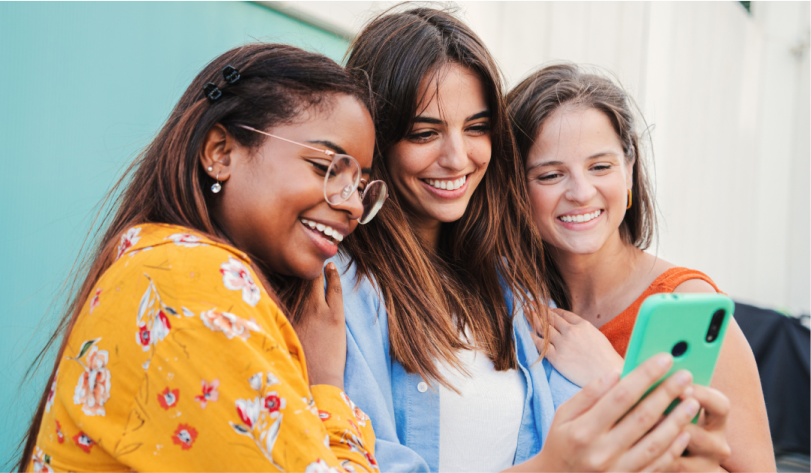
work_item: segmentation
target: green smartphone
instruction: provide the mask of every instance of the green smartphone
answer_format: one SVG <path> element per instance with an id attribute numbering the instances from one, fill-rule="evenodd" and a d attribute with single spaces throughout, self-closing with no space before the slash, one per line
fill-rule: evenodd
<path id="1" fill-rule="evenodd" d="M 674 363 L 669 372 L 645 393 L 644 397 L 667 377 L 679 370 L 686 369 L 692 373 L 694 384 L 709 386 L 728 325 L 727 321 L 734 315 L 734 302 L 727 296 L 720 294 L 679 294 L 656 294 L 646 298 L 639 311 L 626 354 L 622 376 L 625 376 L 646 360 L 659 353 L 668 352 L 673 355 Z M 668 413 L 679 403 L 677 398 L 664 413 Z"/>

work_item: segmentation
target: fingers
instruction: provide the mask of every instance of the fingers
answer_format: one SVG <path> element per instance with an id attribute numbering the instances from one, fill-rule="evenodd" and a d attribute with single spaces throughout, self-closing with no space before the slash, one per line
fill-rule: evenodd
<path id="1" fill-rule="evenodd" d="M 559 333 L 565 333 L 569 329 L 570 323 L 563 317 L 557 312 L 562 310 L 560 309 L 551 309 L 549 313 L 550 333 L 553 329 Z"/>
<path id="2" fill-rule="evenodd" d="M 563 422 L 567 422 L 578 417 L 585 412 L 589 410 L 613 387 L 619 382 L 619 372 L 615 371 L 607 374 L 599 379 L 593 381 L 587 385 L 579 392 L 573 396 L 559 407 L 555 415 L 555 421 Z"/>
<path id="3" fill-rule="evenodd" d="M 668 453 L 676 455 L 673 459 L 678 458 L 687 446 L 687 443 L 681 443 L 685 437 L 680 435 L 698 411 L 699 407 L 698 402 L 693 398 L 683 402 L 666 417 L 664 421 L 646 435 L 629 450 L 628 457 L 630 461 L 629 467 L 634 469 L 643 468 L 649 464 L 662 461 L 662 455 L 667 459 Z M 689 432 L 686 437 L 689 443 Z"/>
<path id="4" fill-rule="evenodd" d="M 641 402 L 614 428 L 613 433 L 626 442 L 628 446 L 632 445 L 654 426 L 668 406 L 688 388 L 692 381 L 692 376 L 689 371 L 683 370 L 675 373 L 663 382 Z M 672 433 L 674 438 L 684 424 L 688 423 L 697 413 L 700 406 L 696 400 L 688 399 L 680 404 L 678 409 L 674 410 L 659 426 L 657 430 L 678 421 L 678 429 Z M 688 416 L 683 423 L 678 415 L 672 415 L 677 411 L 682 414 L 692 410 L 692 416 Z"/>
<path id="5" fill-rule="evenodd" d="M 643 363 L 630 373 L 600 399 L 594 409 L 590 410 L 589 415 L 595 425 L 612 426 L 634 406 L 648 389 L 665 375 L 672 365 L 673 359 L 669 354 L 663 353 L 650 358 Z M 663 408 L 655 413 L 651 426 L 667 406 L 667 402 Z M 649 408 L 655 406 L 659 397 L 652 401 L 647 400 Z M 681 394 L 682 389 L 672 397 L 674 398 Z M 636 436 L 631 443 L 640 437 Z"/>
<path id="6" fill-rule="evenodd" d="M 731 449 L 726 439 L 725 432 L 721 431 L 710 431 L 693 424 L 687 424 L 683 430 L 691 434 L 691 440 L 687 448 L 691 456 L 699 456 L 713 459 L 720 464 L 727 460 L 731 454 Z"/>
<path id="7" fill-rule="evenodd" d="M 343 303 L 341 283 L 339 274 L 334 263 L 330 262 L 325 269 L 325 273 L 327 282 L 326 291 L 326 302 L 330 309 L 330 313 L 335 317 L 341 319 L 334 322 L 344 323 L 343 316 Z"/>
<path id="8" fill-rule="evenodd" d="M 641 468 L 642 471 L 651 471 L 655 472 L 670 471 L 679 471 L 678 463 L 685 449 L 688 445 L 691 437 L 689 433 L 681 432 L 663 454 L 647 465 Z"/>
<path id="9" fill-rule="evenodd" d="M 725 425 L 730 411 L 730 402 L 728 398 L 719 391 L 711 388 L 699 385 L 694 385 L 693 397 L 697 400 L 704 409 L 705 413 L 705 428 L 712 429 Z"/>
<path id="10" fill-rule="evenodd" d="M 551 309 L 557 316 L 570 325 L 574 325 L 579 323 L 583 321 L 583 319 L 577 315 L 571 312 L 565 310 L 563 309 L 555 308 Z"/>
<path id="11" fill-rule="evenodd" d="M 694 384 L 694 397 L 704 409 L 704 424 L 700 426 L 691 424 L 686 426 L 685 430 L 691 433 L 692 437 L 690 445 L 688 446 L 691 456 L 701 456 L 715 460 L 720 464 L 731 456 L 731 450 L 726 438 L 726 423 L 730 408 L 730 404 L 725 395 L 714 389 Z"/>

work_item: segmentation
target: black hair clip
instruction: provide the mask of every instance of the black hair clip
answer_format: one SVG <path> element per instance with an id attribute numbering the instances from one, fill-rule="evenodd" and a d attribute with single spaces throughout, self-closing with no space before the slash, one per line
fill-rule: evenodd
<path id="1" fill-rule="evenodd" d="M 223 72 L 223 76 L 227 83 L 232 84 L 239 80 L 241 76 L 238 70 L 231 65 L 227 65 L 222 71 Z"/>
<path id="2" fill-rule="evenodd" d="M 212 102 L 220 98 L 223 92 L 212 82 L 208 82 L 203 89 L 204 96 L 208 98 Z"/>

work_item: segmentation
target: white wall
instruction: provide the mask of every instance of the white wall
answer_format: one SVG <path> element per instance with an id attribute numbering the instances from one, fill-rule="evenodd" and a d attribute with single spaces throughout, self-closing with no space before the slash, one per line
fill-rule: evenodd
<path id="1" fill-rule="evenodd" d="M 674 263 L 699 269 L 710 275 L 724 291 L 740 301 L 807 314 L 811 305 L 810 202 L 811 124 L 809 120 L 809 2 L 753 2 L 751 15 L 737 2 L 724 2 L 629 3 L 619 2 L 458 2 L 459 14 L 484 40 L 500 64 L 510 87 L 545 62 L 565 60 L 596 65 L 611 71 L 638 101 L 648 123 L 655 126 L 651 134 L 655 156 L 655 181 L 662 222 L 657 254 Z M 370 17 L 391 6 L 392 2 L 284 2 L 276 5 L 351 37 Z"/>

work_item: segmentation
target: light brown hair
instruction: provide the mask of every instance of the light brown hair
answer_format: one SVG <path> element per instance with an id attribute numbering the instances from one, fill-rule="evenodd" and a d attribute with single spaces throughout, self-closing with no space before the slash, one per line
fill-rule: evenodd
<path id="1" fill-rule="evenodd" d="M 236 126 L 241 123 L 260 130 L 292 122 L 310 108 L 330 108 L 334 94 L 351 95 L 370 110 L 369 91 L 359 85 L 337 64 L 327 57 L 282 44 L 255 43 L 232 49 L 212 61 L 197 76 L 185 92 L 157 136 L 134 161 L 103 201 L 114 203 L 103 217 L 96 243 L 74 277 L 81 286 L 69 288 L 71 296 L 57 328 L 29 371 L 35 370 L 43 361 L 50 348 L 59 342 L 56 359 L 46 386 L 50 386 L 70 333 L 90 292 L 115 259 L 115 252 L 120 236 L 132 226 L 148 223 L 174 224 L 193 229 L 216 241 L 234 245 L 209 211 L 215 195 L 205 192 L 214 182 L 202 169 L 200 157 L 207 133 L 215 124 L 222 124 L 240 145 L 254 149 L 262 145 L 264 137 Z M 300 295 L 309 283 L 297 278 L 274 275 L 255 257 L 251 265 L 268 293 L 289 317 L 301 311 Z M 17 471 L 24 471 L 34 449 L 48 395 L 45 388 L 29 429 L 22 440 L 23 452 L 16 466 Z M 203 87 L 211 81 L 221 89 L 223 95 L 213 103 L 204 96 Z M 241 76 L 237 82 L 226 85 L 221 71 L 227 64 L 235 67 Z"/>
<path id="2" fill-rule="evenodd" d="M 626 160 L 632 167 L 632 207 L 628 209 L 620 226 L 620 234 L 624 242 L 644 250 L 648 248 L 655 236 L 656 228 L 655 204 L 645 161 L 641 155 L 633 108 L 634 104 L 630 96 L 610 79 L 584 70 L 575 64 L 560 64 L 545 67 L 526 78 L 507 95 L 508 110 L 518 151 L 525 163 L 545 121 L 557 110 L 563 106 L 575 108 L 594 108 L 604 113 L 609 119 L 622 145 Z M 545 281 L 556 304 L 563 309 L 571 310 L 570 294 L 554 261 L 547 250 L 545 257 Z"/>
<path id="3" fill-rule="evenodd" d="M 516 307 L 525 304 L 527 317 L 535 329 L 543 334 L 547 326 L 536 302 L 547 300 L 541 277 L 543 259 L 540 238 L 532 222 L 523 167 L 514 146 L 504 104 L 502 79 L 497 67 L 482 41 L 463 23 L 448 12 L 419 7 L 403 12 L 382 14 L 370 22 L 351 45 L 346 66 L 350 73 L 367 76 L 375 97 L 375 120 L 378 154 L 372 178 L 391 182 L 387 157 L 390 149 L 409 134 L 421 103 L 425 103 L 419 92 L 423 79 L 441 80 L 442 67 L 455 63 L 476 73 L 486 90 L 490 119 L 492 152 L 490 164 L 461 219 L 442 225 L 438 252 L 423 245 L 415 233 L 396 189 L 390 186 L 390 198 L 374 220 L 351 235 L 343 245 L 358 267 L 358 275 L 376 279 L 388 314 L 389 337 L 392 355 L 410 373 L 416 373 L 449 386 L 438 370 L 437 360 L 458 368 L 457 350 L 472 347 L 459 336 L 468 327 L 476 349 L 483 351 L 500 371 L 517 367 L 512 328 L 512 314 L 508 309 L 505 291 L 511 291 Z"/>

